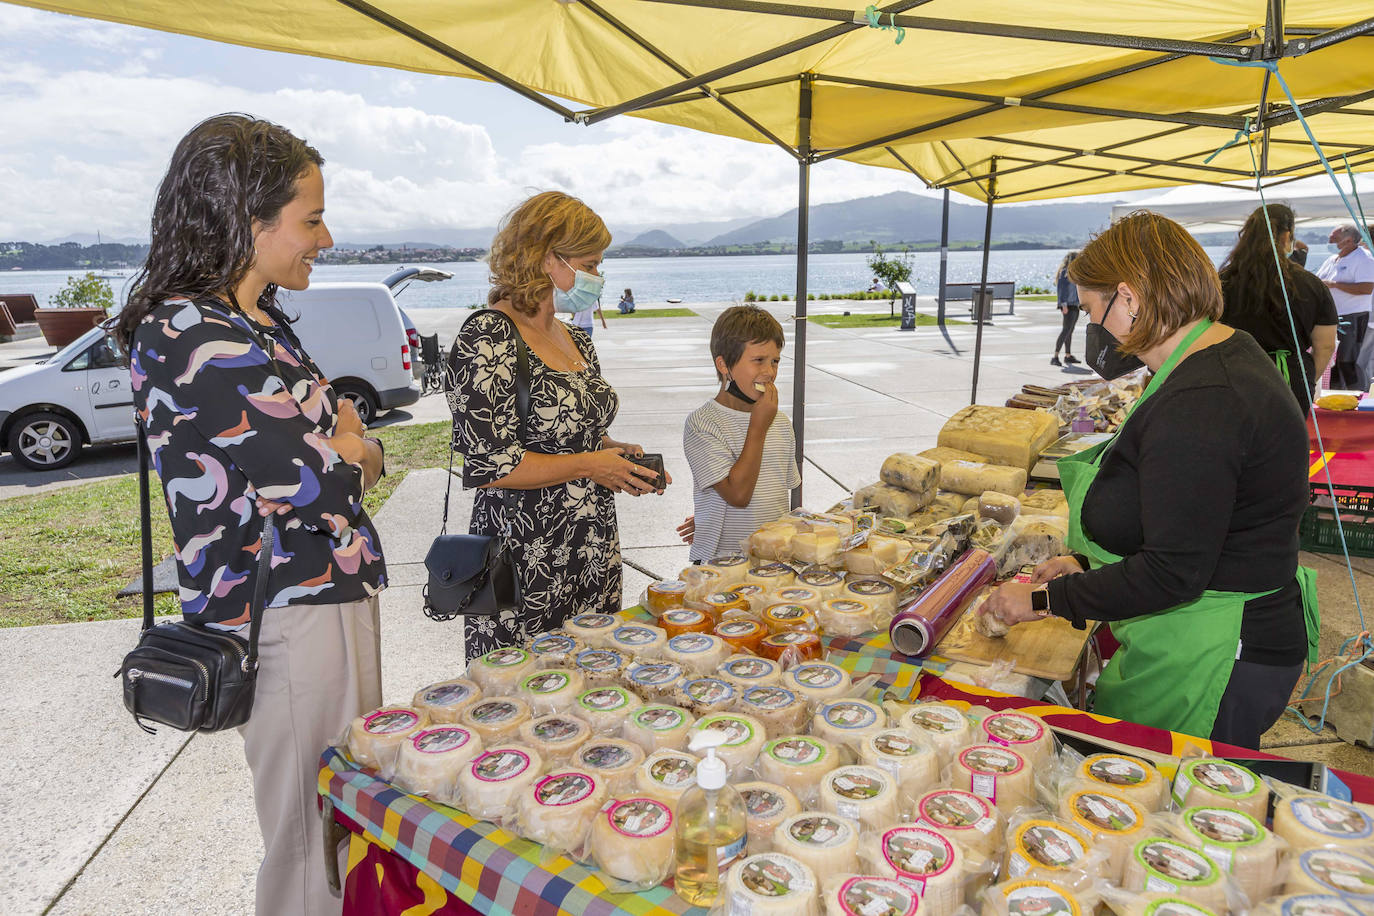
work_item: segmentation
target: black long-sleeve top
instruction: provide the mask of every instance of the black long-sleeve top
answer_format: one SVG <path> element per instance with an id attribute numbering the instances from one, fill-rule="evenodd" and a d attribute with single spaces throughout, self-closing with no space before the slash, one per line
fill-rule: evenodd
<path id="1" fill-rule="evenodd" d="M 1050 609 L 1074 622 L 1123 620 L 1167 610 L 1197 598 L 1205 589 L 1245 592 L 1280 591 L 1247 603 L 1242 621 L 1240 658 L 1263 664 L 1298 664 L 1306 655 L 1304 618 L 1295 579 L 1298 553 L 1298 522 L 1308 502 L 1308 443 L 1304 419 L 1275 365 L 1249 335 L 1237 330 L 1230 338 L 1189 355 L 1136 411 L 1116 438 L 1084 500 L 1081 518 L 1085 532 L 1095 543 L 1124 558 L 1119 562 L 1050 582 Z"/>

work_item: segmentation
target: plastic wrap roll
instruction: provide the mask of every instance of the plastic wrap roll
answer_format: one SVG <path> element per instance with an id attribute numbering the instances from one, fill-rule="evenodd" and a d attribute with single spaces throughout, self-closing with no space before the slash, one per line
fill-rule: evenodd
<path id="1" fill-rule="evenodd" d="M 1128 799 L 1092 789 L 1083 789 L 1064 796 L 1060 804 L 1060 815 L 1093 839 L 1095 847 L 1106 851 L 1105 877 L 1112 882 L 1119 881 L 1127 858 L 1146 828 L 1146 812 Z"/>
<path id="2" fill-rule="evenodd" d="M 814 871 L 796 858 L 776 852 L 766 852 L 750 856 L 734 863 L 725 876 L 723 894 L 724 912 L 731 916 L 814 916 L 817 912 L 817 879 Z"/>
<path id="3" fill-rule="evenodd" d="M 627 654 L 637 660 L 655 659 L 660 657 L 668 639 L 666 631 L 658 627 L 635 624 L 627 624 L 616 628 L 611 635 L 609 646 Z"/>
<path id="4" fill-rule="evenodd" d="M 1237 764 L 1213 758 L 1190 760 L 1180 765 L 1173 782 L 1172 796 L 1177 808 L 1211 805 L 1230 808 L 1244 812 L 1260 821 L 1267 817 L 1269 790 L 1254 772 Z"/>
<path id="5" fill-rule="evenodd" d="M 773 660 L 788 660 L 793 659 L 812 660 L 821 658 L 824 650 L 821 638 L 817 633 L 799 630 L 791 630 L 774 634 L 761 640 L 758 651 L 761 656 Z"/>
<path id="6" fill-rule="evenodd" d="M 668 611 L 683 607 L 688 586 L 686 582 L 679 580 L 667 580 L 653 583 L 646 587 L 645 600 L 647 608 L 655 617 L 660 617 Z"/>
<path id="7" fill-rule="evenodd" d="M 1003 883 L 990 888 L 985 894 L 982 916 L 1087 916 L 1094 908 L 1085 905 L 1068 889 L 1053 882 L 1034 880 L 1022 880 Z"/>
<path id="8" fill-rule="evenodd" d="M 1099 754 L 1088 757 L 1081 762 L 1076 771 L 1077 778 L 1084 787 L 1127 798 L 1148 812 L 1159 811 L 1168 798 L 1168 784 L 1154 766 L 1141 759 L 1114 754 Z"/>
<path id="9" fill-rule="evenodd" d="M 513 693 L 522 677 L 536 669 L 538 659 L 525 650 L 512 647 L 494 649 L 469 664 L 468 677 L 481 688 L 485 696 L 499 696 Z"/>
<path id="10" fill-rule="evenodd" d="M 649 702 L 658 702 L 674 696 L 678 686 L 687 674 L 682 666 L 674 662 L 660 661 L 632 664 L 622 680 L 622 685 L 627 687 Z"/>
<path id="11" fill-rule="evenodd" d="M 768 634 L 767 628 L 757 620 L 749 619 L 733 619 L 721 622 L 714 628 L 714 633 L 728 644 L 734 652 L 756 653 L 761 642 Z"/>
<path id="12" fill-rule="evenodd" d="M 818 794 L 824 776 L 839 766 L 841 762 L 836 748 L 827 741 L 813 736 L 787 735 L 767 742 L 756 764 L 756 769 L 763 780 L 787 787 L 805 803 L 812 804 Z"/>
<path id="13" fill-rule="evenodd" d="M 588 722 L 594 733 L 603 735 L 616 733 L 631 715 L 644 704 L 637 695 L 620 686 L 604 686 L 585 691 L 578 697 L 573 711 Z"/>
<path id="14" fill-rule="evenodd" d="M 918 908 L 923 914 L 928 908 L 915 889 L 898 880 L 867 875 L 840 874 L 834 877 L 828 877 L 823 881 L 824 916 L 917 916 Z"/>
<path id="15" fill-rule="evenodd" d="M 624 722 L 623 737 L 640 746 L 647 754 L 664 748 L 680 750 L 685 748 L 694 719 L 689 713 L 675 706 L 663 704 L 651 704 L 638 709 Z"/>
<path id="16" fill-rule="evenodd" d="M 587 771 L 601 778 L 612 796 L 623 797 L 634 792 L 636 771 L 645 759 L 644 750 L 637 745 L 621 738 L 594 738 L 578 749 L 573 759 L 573 767 Z"/>
<path id="17" fill-rule="evenodd" d="M 665 749 L 650 754 L 641 765 L 635 775 L 635 793 L 660 800 L 674 810 L 684 792 L 695 784 L 698 758 L 687 752 Z"/>
<path id="18" fill-rule="evenodd" d="M 1101 859 L 1088 857 L 1091 841 L 1088 836 L 1073 827 L 1049 819 L 1031 819 L 1019 823 L 1010 830 L 1007 840 L 1006 874 L 1012 878 L 1029 877 L 1055 881 L 1071 886 L 1079 886 L 1085 876 L 1096 877 L 1101 871 Z"/>
<path id="19" fill-rule="evenodd" d="M 811 733 L 847 749 L 857 757 L 859 750 L 865 739 L 887 728 L 887 716 L 885 711 L 875 703 L 857 699 L 842 699 L 825 703 L 818 708 L 812 720 Z"/>
<path id="20" fill-rule="evenodd" d="M 772 839 L 774 831 L 783 821 L 802 810 L 799 801 L 793 793 L 784 786 L 764 781 L 752 781 L 738 784 L 736 788 L 745 803 L 747 823 L 747 854 L 752 855 L 772 849 Z"/>
<path id="21" fill-rule="evenodd" d="M 575 667 L 582 672 L 586 686 L 591 687 L 615 685 L 620 681 L 630 662 L 630 656 L 614 648 L 593 648 L 580 651 L 575 657 Z"/>
<path id="22" fill-rule="evenodd" d="M 648 887 L 661 882 L 671 868 L 675 838 L 673 813 L 669 807 L 654 799 L 638 797 L 618 801 L 612 800 L 605 805 L 594 820 L 591 832 L 591 846 L 593 858 L 600 869 L 613 877 L 636 886 Z"/>
<path id="23" fill-rule="evenodd" d="M 521 743 L 538 751 L 547 765 L 551 767 L 561 767 L 567 765 L 574 754 L 592 735 L 591 729 L 587 722 L 574 715 L 563 713 L 554 713 L 527 720 L 520 726 L 518 733 Z"/>
<path id="24" fill-rule="evenodd" d="M 564 622 L 563 627 L 569 635 L 590 647 L 603 647 L 609 645 L 612 633 L 622 622 L 617 616 L 603 613 L 584 613 L 570 618 Z"/>
<path id="25" fill-rule="evenodd" d="M 670 638 L 689 633 L 698 632 L 708 632 L 716 626 L 713 618 L 707 613 L 699 610 L 686 608 L 679 608 L 665 612 L 659 619 L 660 624 Z"/>
<path id="26" fill-rule="evenodd" d="M 1184 810 L 1179 816 L 1182 838 L 1191 845 L 1200 848 L 1228 873 L 1252 902 L 1268 897 L 1276 882 L 1281 845 L 1272 833 L 1248 814 L 1230 808 L 1197 807 Z"/>
<path id="27" fill-rule="evenodd" d="M 798 572 L 796 581 L 798 585 L 814 589 L 819 595 L 822 602 L 840 597 L 843 591 L 844 581 L 843 575 L 824 567 L 809 567 Z"/>
<path id="28" fill-rule="evenodd" d="M 801 812 L 783 821 L 774 832 L 774 847 L 777 851 L 794 857 L 817 873 L 858 872 L 858 850 L 859 836 L 856 824 L 849 820 L 829 813 L 811 810 Z"/>
<path id="29" fill-rule="evenodd" d="M 952 783 L 955 788 L 967 790 L 988 800 L 1005 814 L 1034 801 L 1034 785 L 1030 767 L 1022 756 L 1011 749 L 993 745 L 973 745 L 958 753 L 952 766 Z"/>
<path id="30" fill-rule="evenodd" d="M 692 632 L 682 634 L 669 639 L 664 650 L 664 657 L 683 666 L 686 671 L 702 676 L 713 674 L 719 666 L 731 653 L 731 647 L 718 637 L 706 632 Z"/>
<path id="31" fill-rule="evenodd" d="M 948 916 L 959 906 L 964 865 L 962 852 L 947 837 L 932 829 L 918 826 L 899 826 L 871 833 L 863 842 L 861 854 L 874 874 L 899 879 L 920 894 L 922 913 L 929 913 L 933 916 Z"/>
<path id="32" fill-rule="evenodd" d="M 997 563 L 987 551 L 975 548 L 969 550 L 957 560 L 914 600 L 899 611 L 890 624 L 889 631 L 894 649 L 912 657 L 925 657 L 931 653 L 944 635 L 958 620 L 980 590 L 995 580 L 997 573 Z"/>
<path id="33" fill-rule="evenodd" d="M 768 628 L 771 635 L 789 631 L 798 631 L 814 632 L 819 629 L 815 613 L 805 605 L 793 603 L 775 603 L 766 607 L 763 613 L 763 622 Z M 785 592 L 798 591 L 796 588 L 778 590 L 775 595 Z"/>
<path id="34" fill-rule="evenodd" d="M 1354 806 L 1324 795 L 1296 795 L 1282 800 L 1276 805 L 1273 822 L 1274 833 L 1286 841 L 1296 850 L 1328 845 L 1365 847 L 1370 845 L 1374 836 L 1374 822 L 1369 815 Z"/>
<path id="35" fill-rule="evenodd" d="M 416 692 L 412 700 L 412 708 L 428 714 L 430 722 L 438 724 L 455 724 L 463 710 L 479 701 L 482 696 L 480 688 L 469 679 L 458 678 L 429 685 Z"/>
<path id="36" fill-rule="evenodd" d="M 780 681 L 782 676 L 782 668 L 776 661 L 747 655 L 734 655 L 724 661 L 718 670 L 719 676 L 734 683 L 745 690 L 755 686 L 777 685 Z"/>
<path id="37" fill-rule="evenodd" d="M 600 809 L 608 798 L 608 789 L 604 782 L 590 773 L 574 770 L 561 770 L 539 780 L 520 797 L 518 804 L 518 823 L 520 833 L 528 839 L 546 846 L 575 850 L 581 845 Z"/>
<path id="38" fill-rule="evenodd" d="M 940 759 L 932 743 L 925 737 L 900 728 L 887 728 L 865 737 L 858 749 L 859 762 L 885 770 L 896 780 L 903 807 L 909 807 L 918 798 L 936 785 L 940 777 Z"/>
<path id="39" fill-rule="evenodd" d="M 489 746 L 514 737 L 523 723 L 532 717 L 530 708 L 524 700 L 512 697 L 506 698 L 485 699 L 467 708 L 459 717 L 459 724 L 477 734 L 485 745 Z"/>
<path id="40" fill-rule="evenodd" d="M 1366 911 L 1374 910 L 1374 859 L 1339 848 L 1317 848 L 1304 851 L 1296 856 L 1290 867 L 1288 878 L 1283 890 L 1287 894 L 1303 893 L 1338 894 L 1353 902 Z"/>
<path id="41" fill-rule="evenodd" d="M 547 668 L 525 676 L 520 682 L 517 695 L 528 703 L 533 714 L 539 715 L 563 711 L 571 708 L 585 688 L 583 674 L 579 669 Z"/>
<path id="42" fill-rule="evenodd" d="M 968 746 L 975 738 L 973 727 L 969 720 L 959 708 L 943 703 L 921 703 L 904 713 L 899 722 L 901 727 L 926 735 L 946 762 L 952 761 L 959 751 Z"/>
<path id="43" fill-rule="evenodd" d="M 895 779 L 883 770 L 861 764 L 840 767 L 825 775 L 820 786 L 820 808 L 859 822 L 867 829 L 880 830 L 898 821 L 898 796 Z"/>
<path id="44" fill-rule="evenodd" d="M 1225 911 L 1227 907 L 1226 886 L 1223 873 L 1214 861 L 1204 853 L 1178 841 L 1157 836 L 1144 839 L 1136 844 L 1124 868 L 1121 886 L 1125 890 L 1134 892 L 1149 891 L 1169 893 L 1218 911 Z"/>
<path id="45" fill-rule="evenodd" d="M 530 640 L 527 650 L 537 659 L 540 664 L 557 667 L 567 667 L 572 665 L 576 653 L 585 647 L 572 637 L 561 633 L 547 633 Z"/>
<path id="46" fill-rule="evenodd" d="M 453 725 L 438 725 L 415 733 L 400 746 L 393 782 L 399 787 L 410 793 L 430 796 L 441 801 L 449 801 L 462 771 L 468 763 L 482 752 L 481 740 L 467 729 Z"/>
<path id="47" fill-rule="evenodd" d="M 749 557 L 743 554 L 726 554 L 708 559 L 708 565 L 719 571 L 723 585 L 729 587 L 743 582 L 748 569 L 753 565 Z"/>
<path id="48" fill-rule="evenodd" d="M 698 717 L 726 711 L 736 704 L 740 692 L 732 682 L 716 677 L 702 677 L 683 680 L 680 684 L 676 700 L 677 704 L 687 709 L 694 715 Z"/>
<path id="49" fill-rule="evenodd" d="M 913 810 L 916 824 L 930 826 L 958 843 L 963 849 L 976 852 L 984 856 L 991 855 L 999 842 L 1001 818 L 997 810 L 984 799 L 966 791 L 950 789 L 936 789 L 918 798 Z"/>
<path id="50" fill-rule="evenodd" d="M 851 637 L 874 630 L 874 609 L 868 602 L 853 598 L 836 598 L 823 602 L 817 613 L 817 619 L 824 635 Z"/>
<path id="51" fill-rule="evenodd" d="M 809 709 L 804 699 L 793 691 L 777 686 L 769 685 L 749 688 L 743 692 L 737 703 L 737 709 L 755 718 L 762 723 L 770 740 L 785 735 L 796 734 L 803 730 L 809 717 Z"/>
<path id="52" fill-rule="evenodd" d="M 850 690 L 852 683 L 849 673 L 836 665 L 817 661 L 811 661 L 792 668 L 783 676 L 783 686 L 798 693 L 813 704 L 821 704 L 841 698 Z"/>
<path id="53" fill-rule="evenodd" d="M 994 744 L 1009 747 L 1019 753 L 1035 766 L 1047 761 L 1054 752 L 1054 740 L 1049 728 L 1036 716 L 1018 712 L 1007 711 L 991 713 L 982 719 L 979 726 L 982 733 L 980 743 Z"/>

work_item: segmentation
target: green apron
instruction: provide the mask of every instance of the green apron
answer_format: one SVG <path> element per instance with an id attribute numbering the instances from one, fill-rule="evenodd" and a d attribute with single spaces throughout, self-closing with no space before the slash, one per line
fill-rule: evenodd
<path id="1" fill-rule="evenodd" d="M 1274 593 L 1278 589 L 1255 593 L 1205 590 L 1199 598 L 1168 610 L 1112 623 L 1112 633 L 1121 645 L 1098 679 L 1094 712 L 1203 738 L 1210 736 L 1222 696 L 1239 652 L 1241 623 L 1245 602 Z M 1059 460 L 1057 465 L 1070 509 L 1068 548 L 1087 557 L 1093 569 L 1123 560 L 1091 540 L 1083 530 L 1081 516 L 1083 502 L 1115 437 L 1086 450 Z M 1302 594 L 1310 663 L 1315 661 L 1319 623 L 1314 570 L 1299 566 L 1297 578 Z M 1161 386 L 1191 345 L 1213 323 L 1205 318 L 1177 347 L 1155 375 L 1123 423 L 1128 422 L 1135 409 Z"/>

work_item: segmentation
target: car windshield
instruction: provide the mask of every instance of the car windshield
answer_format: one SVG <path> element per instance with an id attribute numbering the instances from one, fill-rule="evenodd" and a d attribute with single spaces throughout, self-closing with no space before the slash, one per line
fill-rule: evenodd
<path id="1" fill-rule="evenodd" d="M 46 364 L 63 364 L 80 353 L 105 331 L 99 328 L 93 328 L 80 337 L 42 362 Z"/>

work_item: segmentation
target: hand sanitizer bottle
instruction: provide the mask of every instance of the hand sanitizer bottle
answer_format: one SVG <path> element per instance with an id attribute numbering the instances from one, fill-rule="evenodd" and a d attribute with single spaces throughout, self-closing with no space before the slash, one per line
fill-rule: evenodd
<path id="1" fill-rule="evenodd" d="M 729 736 L 720 730 L 708 729 L 693 734 L 689 744 L 689 750 L 699 753 L 704 750 L 707 756 L 697 767 L 696 784 L 685 792 L 677 807 L 675 893 L 691 904 L 708 907 L 716 903 L 722 892 L 725 872 L 734 861 L 743 855 L 747 836 L 746 807 L 738 791 L 728 784 L 728 772 L 724 762 L 715 757 L 715 749 L 729 740 Z"/>

